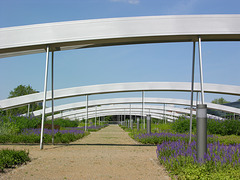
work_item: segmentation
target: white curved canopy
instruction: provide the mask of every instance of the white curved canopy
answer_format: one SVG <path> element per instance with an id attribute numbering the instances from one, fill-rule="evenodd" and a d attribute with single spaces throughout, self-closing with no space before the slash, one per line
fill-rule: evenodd
<path id="1" fill-rule="evenodd" d="M 163 119 L 165 120 L 166 117 L 166 120 L 175 120 L 179 118 L 172 116 L 168 114 L 167 113 L 165 119 L 163 116 L 163 115 L 152 112 L 151 114 L 150 112 L 151 117 L 158 119 Z M 109 116 L 120 115 L 124 115 L 124 111 L 120 111 L 121 110 L 117 111 L 109 111 L 101 112 L 98 116 L 98 117 Z M 86 119 L 86 115 L 82 114 L 84 115 L 73 115 L 67 118 L 71 120 L 75 120 L 77 119 L 81 121 L 81 120 Z M 139 111 L 133 111 L 131 115 L 134 116 L 141 116 L 141 112 Z M 94 114 L 90 114 L 88 117 L 89 119 L 91 118 L 95 118 L 95 115 Z"/>
<path id="2" fill-rule="evenodd" d="M 98 116 L 99 117 L 108 116 L 121 115 L 123 116 L 127 114 L 122 110 L 117 110 L 119 111 L 113 110 L 115 111 L 111 110 L 107 110 L 107 111 L 100 112 Z M 170 114 L 166 114 L 166 115 L 164 118 L 164 115 L 160 113 L 158 113 L 150 112 L 151 117 L 158 119 L 164 119 L 164 121 L 166 117 L 166 121 L 167 119 L 170 120 L 175 120 L 179 118 L 173 116 Z M 66 117 L 67 118 L 71 120 L 75 120 L 77 119 L 81 121 L 81 120 L 86 119 L 86 114 L 77 114 L 75 115 L 74 115 Z M 136 116 L 141 116 L 141 111 L 132 111 L 131 115 L 133 116 L 131 117 Z M 95 118 L 95 115 L 93 114 L 89 114 L 88 117 L 88 119 L 93 118 Z"/>
<path id="3" fill-rule="evenodd" d="M 125 92 L 144 91 L 176 91 L 191 92 L 191 83 L 185 82 L 136 82 L 134 83 L 123 83 L 105 84 L 99 85 L 85 86 L 55 90 L 54 93 L 54 99 L 59 99 L 73 97 L 78 96 L 98 94 L 109 93 Z M 8 109 L 28 104 L 34 102 L 41 102 L 43 97 L 43 93 L 36 93 L 32 94 L 3 100 L 0 101 L 0 108 L 4 109 Z M 216 84 L 212 84 L 204 83 L 204 91 L 207 93 L 217 93 L 222 94 L 235 95 L 240 96 L 240 86 L 226 85 Z M 195 82 L 194 87 L 194 91 L 200 91 L 200 84 Z M 48 91 L 47 96 L 47 100 L 51 100 L 51 93 L 52 92 Z"/>
<path id="4" fill-rule="evenodd" d="M 175 114 L 181 114 L 179 115 L 186 114 L 190 114 L 190 110 L 188 109 L 178 108 L 170 106 L 165 106 L 165 110 L 163 106 L 161 106 L 145 105 L 144 108 L 144 114 L 148 114 L 150 112 L 159 112 L 164 113 L 164 109 L 166 112 L 171 111 L 171 116 L 172 114 L 172 112 L 179 112 Z M 97 114 L 101 112 L 101 111 L 112 110 L 112 111 L 116 110 L 121 110 L 125 111 L 126 115 L 129 115 L 130 113 L 130 104 L 120 105 L 116 104 L 116 105 L 111 104 L 113 105 L 108 105 L 97 107 L 92 107 L 88 108 L 88 112 L 89 114 L 93 113 Z M 86 114 L 86 108 L 82 109 L 68 111 L 54 115 L 54 119 L 62 117 L 64 117 L 77 114 Z M 141 105 L 133 104 L 131 106 L 131 111 L 134 110 L 142 110 L 142 106 Z M 196 114 L 195 110 L 192 114 Z M 51 118 L 51 116 L 47 117 L 50 118 Z"/>
<path id="5" fill-rule="evenodd" d="M 93 100 L 88 102 L 88 107 L 116 104 L 129 104 L 142 103 L 142 99 L 140 98 L 115 98 L 111 99 L 107 99 Z M 163 98 L 144 98 L 144 103 L 155 104 L 170 104 L 179 105 L 190 106 L 190 100 L 179 99 Z M 238 108 L 231 107 L 217 104 L 210 103 L 206 103 L 208 108 L 211 109 L 219 110 L 232 113 L 240 114 L 240 109 Z M 81 108 L 85 108 L 86 106 L 86 102 L 79 102 L 77 103 L 68 104 L 57 106 L 54 109 L 55 112 L 57 112 L 72 109 Z M 38 116 L 42 114 L 42 110 L 37 110 L 39 111 L 35 111 L 32 113 L 36 116 Z M 46 108 L 46 109 L 45 113 L 48 114 L 52 112 L 52 108 Z M 194 100 L 192 105 L 196 106 L 196 102 Z"/>
<path id="6" fill-rule="evenodd" d="M 62 50 L 82 48 L 118 45 L 150 43 L 169 42 L 181 42 L 196 41 L 199 36 L 201 36 L 202 41 L 240 41 L 240 14 L 235 15 L 188 15 L 166 16 L 127 17 L 123 18 L 113 18 L 105 19 L 85 20 L 53 23 L 30 25 L 5 28 L 0 28 L 0 58 L 19 55 L 44 52 L 47 45 L 50 45 L 51 50 L 57 51 Z"/>
<path id="7" fill-rule="evenodd" d="M 94 117 L 97 116 L 101 116 L 101 113 L 106 112 L 118 112 L 121 114 L 129 115 L 133 113 L 131 112 L 136 112 L 140 113 L 140 116 L 142 116 L 142 106 L 137 104 L 131 104 L 131 111 L 130 108 L 130 104 L 121 105 L 115 104 L 117 105 L 108 105 L 97 107 L 92 107 L 88 108 L 88 114 L 90 119 L 91 115 Z M 164 106 L 166 107 L 161 106 L 145 105 L 143 110 L 143 115 L 150 114 L 160 114 L 170 116 L 178 117 L 184 115 L 189 115 L 190 113 L 190 109 L 178 108 L 171 106 Z M 86 114 L 86 110 L 84 107 L 83 109 L 73 110 L 68 111 L 60 113 L 54 115 L 54 119 L 59 118 L 71 117 L 76 115 L 81 116 L 85 116 Z M 223 119 L 223 118 L 216 116 L 208 114 L 207 113 L 207 117 L 210 118 Z M 48 116 L 48 120 L 52 118 L 52 116 Z M 193 114 L 196 115 L 196 111 L 193 111 Z"/>

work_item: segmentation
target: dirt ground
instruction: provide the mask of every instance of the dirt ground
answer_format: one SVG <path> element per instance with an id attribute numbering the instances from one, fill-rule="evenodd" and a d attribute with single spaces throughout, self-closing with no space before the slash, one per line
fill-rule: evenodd
<path id="1" fill-rule="evenodd" d="M 0 145 L 0 149 L 7 148 L 20 150 L 24 149 L 30 152 L 31 161 L 25 165 L 16 168 L 0 175 L 0 179 L 14 179 L 18 180 L 23 179 L 38 179 L 40 180 L 55 179 L 59 180 L 64 179 L 74 179 L 78 180 L 80 179 L 93 180 L 120 179 L 125 180 L 129 179 L 134 180 L 134 179 L 153 180 L 157 179 L 162 180 L 169 180 L 169 177 L 162 166 L 158 162 L 156 154 L 156 146 L 146 146 L 139 144 L 129 137 L 127 133 L 122 130 L 118 125 L 111 125 L 99 131 L 91 133 L 90 135 L 83 138 L 68 145 L 45 145 L 43 150 L 39 150 L 39 145 Z"/>

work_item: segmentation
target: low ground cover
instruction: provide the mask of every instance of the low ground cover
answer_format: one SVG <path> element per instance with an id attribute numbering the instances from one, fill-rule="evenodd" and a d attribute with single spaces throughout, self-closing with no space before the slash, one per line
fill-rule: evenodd
<path id="1" fill-rule="evenodd" d="M 3 172 L 5 168 L 12 168 L 18 165 L 20 165 L 27 162 L 28 161 L 30 161 L 29 154 L 29 152 L 21 150 L 16 150 L 2 149 L 4 150 L 0 150 L 0 172 Z"/>
<path id="2" fill-rule="evenodd" d="M 153 144 L 157 145 L 157 155 L 161 164 L 163 164 L 173 177 L 179 179 L 240 179 L 240 138 L 239 134 L 240 130 L 240 121 L 231 119 L 223 121 L 213 119 L 209 119 L 207 124 L 208 128 L 208 152 L 205 156 L 204 163 L 197 161 L 196 156 L 196 119 L 193 120 L 192 139 L 191 143 L 189 145 L 189 127 L 190 123 L 188 118 L 181 117 L 173 123 L 164 124 L 155 122 L 151 124 L 152 133 L 148 135 L 145 129 L 137 131 L 135 127 L 132 129 L 125 127 L 122 128 L 129 132 L 129 135 L 136 140 L 144 144 Z"/>
<path id="3" fill-rule="evenodd" d="M 40 135 L 41 131 L 40 127 L 41 123 L 41 119 L 36 117 L 29 117 L 31 118 L 12 116 L 14 117 L 0 116 L 0 143 L 40 143 Z M 92 131 L 96 131 L 106 126 L 105 124 L 95 126 L 93 125 L 88 126 L 88 130 L 89 131 L 85 132 L 85 127 L 78 127 L 81 123 L 78 121 L 71 121 L 67 119 L 55 119 L 54 122 L 54 143 L 69 143 L 76 140 L 81 138 L 87 135 Z M 52 129 L 51 121 L 45 121 L 44 132 L 44 140 L 43 138 L 44 143 L 52 143 L 52 132 L 51 127 Z"/>
<path id="4" fill-rule="evenodd" d="M 196 141 L 192 141 L 190 144 L 181 140 L 176 141 L 166 141 L 159 145 L 157 145 L 157 155 L 160 163 L 164 165 L 171 175 L 177 175 L 177 179 L 240 179 L 240 144 L 230 145 L 226 145 L 218 143 L 220 142 L 214 143 L 209 143 L 207 147 L 208 149 L 205 155 L 204 160 L 197 160 Z"/>

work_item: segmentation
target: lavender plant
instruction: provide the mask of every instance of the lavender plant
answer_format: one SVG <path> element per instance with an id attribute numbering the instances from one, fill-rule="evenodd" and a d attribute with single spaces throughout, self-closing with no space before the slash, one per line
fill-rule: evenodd
<path id="1" fill-rule="evenodd" d="M 157 146 L 157 150 L 156 150 L 158 158 L 161 164 L 163 164 L 166 168 L 173 175 L 177 175 L 179 179 L 199 179 L 203 178 L 207 179 L 211 177 L 215 179 L 220 179 L 224 177 L 226 179 L 230 178 L 231 179 L 240 179 L 240 144 L 230 145 L 225 145 L 218 142 L 214 143 L 209 143 L 207 147 L 208 150 L 204 157 L 204 159 L 199 161 L 196 154 L 196 141 L 193 141 L 189 144 L 183 140 L 179 140 L 177 141 L 165 141 L 161 144 Z"/>
<path id="2" fill-rule="evenodd" d="M 135 135 L 134 134 L 134 139 L 144 144 L 160 144 L 166 141 L 177 141 L 182 140 L 180 141 L 188 142 L 189 140 L 189 134 L 187 134 L 181 133 L 183 134 L 177 133 L 173 133 L 164 132 L 160 133 L 152 133 L 150 134 L 146 133 L 142 133 Z M 215 142 L 217 139 L 217 137 L 213 135 L 208 135 L 208 142 Z M 193 140 L 196 139 L 196 135 L 192 135 L 192 138 Z"/>

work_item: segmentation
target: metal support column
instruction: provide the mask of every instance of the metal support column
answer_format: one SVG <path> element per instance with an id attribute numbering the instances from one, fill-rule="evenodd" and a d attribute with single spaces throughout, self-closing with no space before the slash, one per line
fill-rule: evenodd
<path id="1" fill-rule="evenodd" d="M 42 111 L 43 109 L 42 116 L 41 129 L 40 144 L 40 149 L 43 149 L 43 141 L 44 127 L 45 113 L 46 101 L 47 87 L 48 71 L 49 54 L 49 46 L 47 46 L 46 59 L 45 74 L 44 90 L 43 104 L 43 108 Z"/>
<path id="2" fill-rule="evenodd" d="M 201 44 L 201 38 L 200 36 L 198 40 L 199 50 L 199 62 L 200 74 L 201 88 L 201 101 L 203 105 L 204 103 L 204 96 L 203 81 L 203 72 L 202 68 L 203 70 L 202 65 L 202 59 Z"/>
<path id="3" fill-rule="evenodd" d="M 131 110 L 131 103 L 130 106 L 130 111 L 129 124 L 130 128 L 132 129 L 131 125 L 132 123 Z"/>
<path id="4" fill-rule="evenodd" d="M 140 129 L 139 122 L 139 117 L 137 117 L 137 131 L 141 130 Z"/>
<path id="5" fill-rule="evenodd" d="M 124 122 L 125 126 L 127 126 L 126 123 L 126 119 L 125 108 L 124 111 Z"/>
<path id="6" fill-rule="evenodd" d="M 197 157 L 198 161 L 203 162 L 204 158 L 204 154 L 208 153 L 207 152 L 207 105 L 205 104 L 198 104 L 197 107 Z"/>
<path id="7" fill-rule="evenodd" d="M 145 129 L 145 125 L 144 112 L 144 91 L 142 91 L 142 117 L 143 129 Z"/>
<path id="8" fill-rule="evenodd" d="M 31 116 L 30 115 L 30 104 L 28 104 L 28 108 L 27 117 Z"/>
<path id="9" fill-rule="evenodd" d="M 85 127 L 85 131 L 87 131 L 88 121 L 88 95 L 86 95 L 86 114 Z"/>
<path id="10" fill-rule="evenodd" d="M 166 112 L 165 103 L 164 105 L 164 119 L 166 125 Z"/>
<path id="11" fill-rule="evenodd" d="M 54 51 L 52 51 L 52 70 L 50 71 L 52 71 L 51 75 L 52 75 L 51 79 L 52 87 L 52 144 L 54 144 Z"/>
<path id="12" fill-rule="evenodd" d="M 191 100 L 190 115 L 190 123 L 189 138 L 189 143 L 191 142 L 192 130 L 192 117 L 193 103 L 193 99 L 194 83 L 194 77 L 195 61 L 195 42 L 193 42 L 193 55 L 192 70 L 192 76 L 191 91 Z"/>
<path id="13" fill-rule="evenodd" d="M 97 108 L 96 110 L 97 106 L 96 105 L 95 110 L 95 128 L 97 126 L 96 123 L 96 119 L 97 115 L 96 112 Z"/>
<path id="14" fill-rule="evenodd" d="M 151 134 L 151 115 L 150 114 L 146 116 L 147 122 L 147 133 L 150 134 Z"/>

